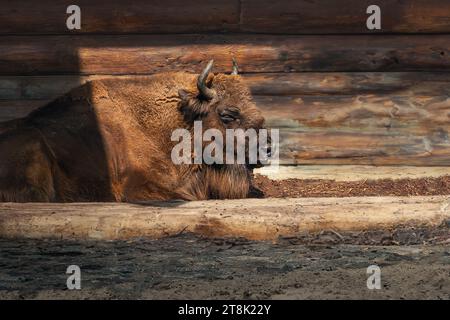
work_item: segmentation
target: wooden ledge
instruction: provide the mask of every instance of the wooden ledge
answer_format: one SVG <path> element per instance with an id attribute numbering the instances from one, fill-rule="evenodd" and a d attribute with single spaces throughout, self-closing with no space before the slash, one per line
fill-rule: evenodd
<path id="1" fill-rule="evenodd" d="M 256 240 L 269 240 L 284 236 L 294 236 L 300 232 L 316 232 L 322 230 L 349 231 L 393 228 L 407 225 L 435 227 L 450 219 L 450 196 L 418 196 L 414 197 L 373 197 L 327 198 L 262 199 L 186 202 L 152 202 L 144 204 L 109 203 L 73 203 L 69 204 L 27 203 L 0 203 L 0 238 L 51 238 L 74 239 L 100 239 L 104 240 L 127 239 L 139 237 L 158 238 L 189 232 L 209 237 L 243 237 Z"/>
<path id="2" fill-rule="evenodd" d="M 306 179 L 333 180 L 343 182 L 368 180 L 389 179 L 409 179 L 432 178 L 439 178 L 450 174 L 450 166 L 432 166 L 428 167 L 418 166 L 382 166 L 360 165 L 307 165 L 285 166 L 282 165 L 277 168 L 265 167 L 253 170 L 255 173 L 263 175 L 273 180 L 296 179 Z"/>

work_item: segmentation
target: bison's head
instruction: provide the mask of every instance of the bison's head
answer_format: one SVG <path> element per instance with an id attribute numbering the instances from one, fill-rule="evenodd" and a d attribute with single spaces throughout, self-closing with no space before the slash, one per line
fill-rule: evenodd
<path id="1" fill-rule="evenodd" d="M 211 74 L 213 63 L 212 59 L 208 64 L 201 74 L 198 76 L 195 89 L 183 89 L 179 91 L 181 100 L 180 109 L 183 113 L 186 121 L 191 124 L 195 121 L 202 121 L 203 132 L 209 129 L 215 129 L 220 131 L 224 138 L 223 142 L 224 154 L 227 144 L 225 136 L 231 131 L 229 129 L 242 129 L 242 131 L 248 131 L 248 129 L 254 129 L 258 135 L 265 127 L 265 120 L 260 111 L 253 102 L 251 96 L 250 91 L 238 74 L 237 64 L 233 58 L 233 72 L 230 74 Z M 248 139 L 245 147 L 246 153 L 246 161 L 249 161 L 248 153 L 249 149 Z M 256 167 L 262 164 L 258 161 L 257 165 L 246 162 L 248 168 Z M 266 149 L 270 156 L 270 147 Z M 268 136 L 268 140 L 270 144 L 270 136 Z M 234 150 L 238 149 L 236 145 Z"/>

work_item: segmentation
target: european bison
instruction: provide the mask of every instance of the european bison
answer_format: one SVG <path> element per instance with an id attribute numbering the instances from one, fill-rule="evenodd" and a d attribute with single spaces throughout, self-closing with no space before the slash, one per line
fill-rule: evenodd
<path id="1" fill-rule="evenodd" d="M 114 79 L 94 80 L 74 89 L 70 92 L 33 112 L 26 117 L 0 125 L 0 201 L 25 202 L 118 201 L 133 201 L 179 199 L 190 200 L 236 198 L 247 198 L 249 191 L 251 166 L 238 164 L 191 164 L 175 165 L 171 159 L 171 150 L 177 142 L 171 141 L 171 133 L 180 127 L 192 130 L 194 120 L 202 120 L 203 129 L 215 128 L 223 132 L 228 128 L 259 129 L 264 128 L 264 118 L 251 100 L 249 91 L 236 71 L 229 75 L 210 73 L 212 60 L 200 75 L 179 72 L 158 74 L 144 79 Z"/>

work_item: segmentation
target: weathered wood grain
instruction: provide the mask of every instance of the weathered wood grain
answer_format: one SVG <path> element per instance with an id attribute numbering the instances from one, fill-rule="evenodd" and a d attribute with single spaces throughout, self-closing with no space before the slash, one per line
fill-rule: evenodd
<path id="1" fill-rule="evenodd" d="M 245 74 L 243 76 L 253 95 L 276 96 L 332 95 L 389 94 L 423 95 L 436 96 L 450 94 L 450 73 L 446 72 L 317 72 L 308 72 L 304 73 L 265 73 Z"/>
<path id="2" fill-rule="evenodd" d="M 450 218 L 449 196 L 415 197 L 360 197 L 335 199 L 331 198 L 265 199 L 211 201 L 185 202 L 152 202 L 144 204 L 79 203 L 75 204 L 37 204 L 0 203 L 0 238 L 47 238 L 70 239 L 99 239 L 106 240 L 138 238 L 136 237 L 159 238 L 178 234 L 182 232 L 191 232 L 208 237 L 242 237 L 255 240 L 276 239 L 281 236 L 295 236 L 302 232 L 317 232 L 322 230 L 347 231 L 381 229 L 389 229 L 400 226 L 429 227 L 437 227 Z"/>
<path id="3" fill-rule="evenodd" d="M 449 138 L 450 120 L 450 99 L 448 94 L 437 96 L 381 94 L 363 94 L 365 95 L 279 96 L 254 96 L 255 101 L 262 110 L 269 126 L 281 129 L 280 142 L 280 156 L 283 163 L 290 164 L 324 164 L 427 165 L 450 165 L 450 142 Z"/>
<path id="4" fill-rule="evenodd" d="M 74 3 L 62 0 L 41 0 L 38 5 L 33 5 L 27 0 L 2 0 L 0 14 L 0 34 L 59 34 L 94 33 L 183 33 L 237 31 L 239 21 L 239 0 L 169 0 L 161 1 L 143 0 L 123 1 L 95 0 L 78 0 Z M 68 30 L 66 26 L 67 17 L 66 10 L 71 3 L 79 6 L 81 10 L 81 30 Z"/>
<path id="5" fill-rule="evenodd" d="M 367 131 L 359 129 L 317 129 L 305 128 L 292 130 L 286 129 L 280 131 L 280 159 L 282 164 L 327 164 L 392 165 L 435 166 L 450 166 L 450 143 L 447 132 L 431 132 L 425 135 L 411 135 L 407 133 Z"/>
<path id="6" fill-rule="evenodd" d="M 450 95 L 444 95 L 437 96 L 381 94 L 364 94 L 362 95 L 295 96 L 254 96 L 254 100 L 265 116 L 270 126 L 281 128 L 300 129 L 307 127 L 312 128 L 350 128 L 364 130 L 377 130 L 384 133 L 406 131 L 412 134 L 421 134 L 432 131 L 438 131 L 447 132 L 450 124 Z"/>
<path id="7" fill-rule="evenodd" d="M 268 73 L 246 74 L 242 75 L 246 83 L 251 89 L 253 95 L 272 96 L 291 96 L 354 95 L 369 94 L 380 95 L 391 94 L 407 96 L 421 95 L 428 96 L 437 96 L 450 95 L 450 72 L 388 72 L 384 73 L 376 72 L 332 72 L 322 73 L 309 72 L 305 73 Z M 55 75 L 53 76 L 0 76 L 0 100 L 41 99 L 51 99 L 63 94 L 77 86 L 91 80 L 113 77 L 118 78 L 145 78 L 150 75 L 93 75 L 89 76 L 67 75 Z"/>
<path id="8" fill-rule="evenodd" d="M 20 118 L 25 116 L 35 109 L 46 104 L 50 100 L 9 100 L 1 101 L 0 99 L 0 123 L 4 121 L 12 120 L 13 119 Z"/>
<path id="9" fill-rule="evenodd" d="M 293 34 L 310 33 L 332 34 L 337 33 L 444 33 L 450 32 L 450 2 L 443 0 L 420 0 L 402 1 L 380 0 L 375 1 L 367 0 L 323 0 L 319 1 L 299 0 L 295 1 L 287 0 L 276 1 L 268 0 L 242 0 L 242 11 L 241 30 L 246 32 L 273 33 L 289 33 Z M 366 12 L 367 6 L 377 4 L 381 10 L 381 30 L 368 30 L 366 26 L 366 20 L 369 16 Z"/>
<path id="10" fill-rule="evenodd" d="M 66 8 L 71 3 L 61 0 L 42 0 L 35 6 L 26 0 L 1 0 L 2 9 L 0 13 L 0 34 L 83 34 L 170 33 L 227 32 L 283 33 L 300 34 L 378 33 L 450 33 L 450 6 L 447 0 L 419 0 L 401 1 L 379 0 L 375 3 L 382 9 L 382 28 L 379 32 L 366 29 L 366 8 L 374 2 L 367 0 L 322 0 L 317 2 L 304 0 L 293 1 L 287 0 L 276 1 L 260 0 L 183 0 L 154 1 L 150 0 L 118 1 L 98 0 L 94 1 L 79 0 L 75 3 L 80 6 L 82 14 L 82 30 L 67 30 L 65 22 L 67 17 Z"/>
<path id="11" fill-rule="evenodd" d="M 325 71 L 450 71 L 450 35 L 423 35 L 407 36 L 401 35 L 385 37 L 361 35 L 351 36 L 308 36 L 268 35 L 215 35 L 140 35 L 118 36 L 46 36 L 40 37 L 18 36 L 5 36 L 0 38 L 0 75 L 86 74 L 144 74 L 165 71 L 178 71 L 199 72 L 208 60 L 215 59 L 215 72 L 231 72 L 231 57 L 236 57 L 242 73 L 276 72 Z"/>

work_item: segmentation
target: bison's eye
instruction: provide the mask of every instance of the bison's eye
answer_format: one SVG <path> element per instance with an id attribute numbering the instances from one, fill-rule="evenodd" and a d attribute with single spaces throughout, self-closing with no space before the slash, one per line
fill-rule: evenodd
<path id="1" fill-rule="evenodd" d="M 223 123 L 227 124 L 234 121 L 238 118 L 240 113 L 238 108 L 227 108 L 220 112 L 219 115 Z"/>

